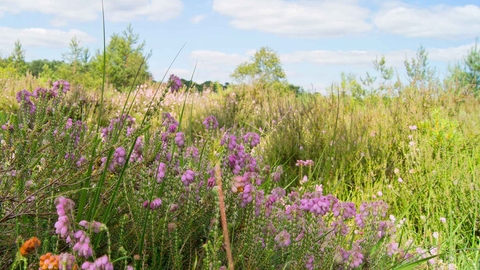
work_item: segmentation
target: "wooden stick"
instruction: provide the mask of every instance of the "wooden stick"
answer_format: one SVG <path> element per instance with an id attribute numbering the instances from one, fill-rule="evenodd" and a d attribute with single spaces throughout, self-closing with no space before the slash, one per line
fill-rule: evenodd
<path id="1" fill-rule="evenodd" d="M 215 167 L 215 172 L 216 180 L 218 188 L 219 201 L 221 220 L 222 229 L 223 229 L 224 242 L 227 255 L 228 265 L 228 269 L 230 270 L 234 270 L 234 266 L 232 253 L 231 250 L 227 224 L 225 207 L 224 196 L 222 186 L 221 172 L 220 167 L 220 163 L 219 165 L 218 161 Z"/>

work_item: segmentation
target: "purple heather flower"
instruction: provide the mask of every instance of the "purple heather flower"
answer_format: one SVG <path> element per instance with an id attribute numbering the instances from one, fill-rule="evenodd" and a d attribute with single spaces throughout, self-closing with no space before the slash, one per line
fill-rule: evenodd
<path id="1" fill-rule="evenodd" d="M 116 149 L 111 162 L 110 161 L 109 169 L 110 171 L 115 172 L 116 168 L 124 165 L 126 161 L 126 152 L 124 148 L 123 147 L 119 147 L 117 148 Z"/>
<path id="2" fill-rule="evenodd" d="M 71 270 L 76 269 L 75 264 L 75 256 L 71 254 L 67 253 L 61 253 L 59 256 L 59 262 L 58 269 L 61 270 Z"/>
<path id="3" fill-rule="evenodd" d="M 284 189 L 280 187 L 276 188 L 274 188 L 271 192 L 271 194 L 275 195 L 278 198 L 283 198 L 286 194 L 286 193 L 285 189 Z"/>
<path id="4" fill-rule="evenodd" d="M 399 245 L 399 244 L 394 242 L 387 245 L 387 252 L 388 256 L 392 257 L 394 255 L 398 253 Z"/>
<path id="5" fill-rule="evenodd" d="M 173 133 L 176 132 L 179 122 L 169 113 L 164 113 L 162 117 L 162 125 L 165 127 L 167 127 L 169 133 Z M 162 135 L 163 137 L 163 134 Z"/>
<path id="6" fill-rule="evenodd" d="M 159 198 L 157 198 L 153 200 L 150 204 L 150 209 L 153 210 L 154 210 L 160 207 L 162 203 L 162 200 Z"/>
<path id="7" fill-rule="evenodd" d="M 106 255 L 103 256 L 98 258 L 93 262 L 84 262 L 82 265 L 82 269 L 85 270 L 112 270 L 114 269 L 112 264 L 109 260 L 108 256 Z"/>
<path id="8" fill-rule="evenodd" d="M 22 90 L 18 92 L 17 91 L 16 98 L 18 103 L 22 103 L 22 101 L 29 102 L 30 102 L 30 97 L 33 94 L 26 90 Z"/>
<path id="9" fill-rule="evenodd" d="M 56 91 L 52 89 L 48 90 L 44 88 L 38 87 L 33 91 L 32 96 L 36 98 L 49 99 L 56 98 L 58 95 L 57 91 Z"/>
<path id="10" fill-rule="evenodd" d="M 282 231 L 276 235 L 274 239 L 276 243 L 277 243 L 279 247 L 286 247 L 290 245 L 291 243 L 290 234 L 285 230 Z"/>
<path id="11" fill-rule="evenodd" d="M 306 255 L 306 259 L 305 268 L 308 270 L 313 270 L 314 268 L 314 263 L 315 257 L 312 255 L 308 255 L 307 257 Z"/>
<path id="12" fill-rule="evenodd" d="M 243 191 L 239 193 L 239 195 L 242 201 L 241 202 L 241 207 L 245 207 L 249 204 L 248 203 L 252 202 L 253 198 L 252 193 L 254 190 L 253 186 L 250 184 L 248 184 L 243 187 Z"/>
<path id="13" fill-rule="evenodd" d="M 55 203 L 57 204 L 56 206 L 58 217 L 58 219 L 54 226 L 56 229 L 56 233 L 60 235 L 64 239 L 70 236 L 71 232 L 71 222 L 69 219 L 68 215 L 72 215 L 73 209 L 75 205 L 73 201 L 67 198 L 63 197 L 60 197 L 56 199 Z"/>
<path id="14" fill-rule="evenodd" d="M 283 173 L 283 167 L 280 165 L 279 165 L 274 173 L 273 172 L 272 179 L 275 183 L 276 182 L 280 181 L 282 173 Z"/>
<path id="15" fill-rule="evenodd" d="M 309 167 L 314 165 L 314 162 L 311 160 L 297 160 L 296 165 L 297 166 L 303 167 L 304 166 L 306 167 L 307 166 Z"/>
<path id="16" fill-rule="evenodd" d="M 178 127 L 178 126 L 174 124 L 170 124 L 168 127 L 168 132 L 171 133 L 175 133 Z"/>
<path id="17" fill-rule="evenodd" d="M 163 180 L 165 176 L 166 172 L 166 164 L 161 162 L 159 165 L 159 166 L 157 170 L 156 178 L 158 183 L 161 183 Z"/>
<path id="18" fill-rule="evenodd" d="M 91 229 L 93 232 L 98 233 L 100 232 L 102 227 L 102 223 L 95 221 L 89 222 L 85 220 L 83 220 L 79 222 L 79 225 L 83 227 L 88 230 L 89 229 Z"/>
<path id="19" fill-rule="evenodd" d="M 70 89 L 70 83 L 64 80 L 58 80 L 53 83 L 53 87 L 52 89 L 56 91 L 57 90 L 61 89 L 64 94 L 66 94 Z"/>
<path id="20" fill-rule="evenodd" d="M 70 129 L 73 125 L 73 120 L 70 118 L 68 118 L 66 122 L 66 129 Z"/>
<path id="21" fill-rule="evenodd" d="M 206 117 L 202 124 L 204 124 L 206 129 L 214 129 L 218 128 L 218 122 L 216 118 L 214 116 L 210 115 L 211 116 Z"/>
<path id="22" fill-rule="evenodd" d="M 193 171 L 189 169 L 185 171 L 181 178 L 182 183 L 187 187 L 188 186 L 192 183 L 193 183 L 195 175 L 194 171 Z"/>
<path id="23" fill-rule="evenodd" d="M 139 163 L 143 161 L 143 157 L 142 153 L 143 147 L 143 139 L 142 137 L 138 137 L 136 140 L 133 151 L 130 157 L 130 161 L 133 162 L 137 162 Z"/>
<path id="24" fill-rule="evenodd" d="M 186 149 L 186 155 L 187 157 L 191 157 L 195 159 L 198 159 L 199 157 L 199 151 L 196 147 L 192 146 L 191 146 Z"/>
<path id="25" fill-rule="evenodd" d="M 330 202 L 329 202 L 327 197 L 326 196 L 322 196 L 319 198 L 314 198 L 310 199 L 306 198 L 300 200 L 300 209 L 313 213 L 317 215 L 324 215 L 329 211 L 330 207 Z"/>
<path id="26" fill-rule="evenodd" d="M 344 220 L 340 220 L 332 222 L 331 226 L 333 227 L 333 231 L 336 233 L 340 233 L 343 236 L 347 236 L 350 231 L 349 227 L 342 221 Z"/>
<path id="27" fill-rule="evenodd" d="M 73 245 L 73 250 L 77 252 L 79 256 L 84 256 L 82 257 L 88 258 L 92 256 L 93 252 L 92 247 L 90 243 L 90 239 L 86 233 L 82 230 L 78 230 L 74 235 L 76 242 L 74 246 Z"/>
<path id="28" fill-rule="evenodd" d="M 209 179 L 208 177 L 207 183 L 207 187 L 209 188 L 213 188 L 215 186 L 216 182 L 214 177 L 210 177 Z"/>
<path id="29" fill-rule="evenodd" d="M 260 137 L 257 133 L 251 132 L 247 132 L 243 137 L 243 139 L 245 143 L 249 143 L 250 147 L 254 147 L 260 143 Z"/>
<path id="30" fill-rule="evenodd" d="M 171 92 L 177 92 L 183 85 L 183 84 L 180 78 L 172 74 L 171 73 L 169 80 L 170 88 Z"/>
<path id="31" fill-rule="evenodd" d="M 179 132 L 177 133 L 176 134 L 175 139 L 175 143 L 176 143 L 178 147 L 183 147 L 185 143 L 185 137 L 184 133 L 180 132 Z"/>
<path id="32" fill-rule="evenodd" d="M 341 215 L 343 219 L 348 219 L 356 216 L 356 211 L 355 204 L 351 202 L 338 202 L 334 204 L 332 208 L 332 211 L 335 217 L 337 217 Z"/>

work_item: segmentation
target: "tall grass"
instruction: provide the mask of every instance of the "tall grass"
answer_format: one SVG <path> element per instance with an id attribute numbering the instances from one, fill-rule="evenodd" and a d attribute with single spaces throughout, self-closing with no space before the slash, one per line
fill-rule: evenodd
<path id="1" fill-rule="evenodd" d="M 427 269 L 447 269 L 450 262 L 460 269 L 478 268 L 478 210 L 479 118 L 478 99 L 462 90 L 435 85 L 420 89 L 406 84 L 394 95 L 371 95 L 360 99 L 348 94 L 349 89 L 335 88 L 331 95 L 288 93 L 257 85 L 242 85 L 219 92 L 192 93 L 186 89 L 179 92 L 169 92 L 171 84 L 143 85 L 126 94 L 105 89 L 103 106 L 92 90 L 73 86 L 69 92 L 57 88 L 58 98 L 29 97 L 36 107 L 34 114 L 24 97 L 18 103 L 15 96 L 22 88 L 33 92 L 41 83 L 31 77 L 2 81 L 2 99 L 9 102 L 0 103 L 1 144 L 0 190 L 0 230 L 7 233 L 0 235 L 0 268 L 28 266 L 38 267 L 40 255 L 47 252 L 76 254 L 75 261 L 79 265 L 107 256 L 115 268 L 178 269 L 217 269 L 228 264 L 220 220 L 219 195 L 215 186 L 214 165 L 220 160 L 226 213 L 234 264 L 237 269 L 359 268 L 370 269 L 407 269 L 412 266 Z M 91 240 L 94 258 L 81 258 L 53 227 L 58 219 L 55 209 L 60 197 L 70 198 L 77 206 L 66 211 L 71 232 L 84 230 Z M 31 236 L 37 236 L 43 243 L 36 251 L 26 255 L 20 254 L 19 247 Z M 321 215 L 308 207 L 311 201 L 324 200 L 331 202 Z M 81 221 L 102 223 L 98 234 L 82 225 Z M 207 116 L 214 116 L 220 127 L 209 127 L 203 122 Z M 343 213 L 353 205 L 357 216 Z M 258 146 L 251 131 L 261 136 Z M 307 166 L 298 160 L 313 160 Z M 53 86 L 43 85 L 47 93 Z"/>

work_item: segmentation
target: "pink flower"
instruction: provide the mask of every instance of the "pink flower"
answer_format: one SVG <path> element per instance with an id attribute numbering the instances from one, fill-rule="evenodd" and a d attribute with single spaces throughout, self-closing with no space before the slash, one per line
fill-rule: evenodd
<path id="1" fill-rule="evenodd" d="M 290 245 L 291 243 L 290 234 L 285 230 L 284 230 L 279 233 L 278 233 L 274 239 L 277 243 L 279 247 L 286 247 Z"/>

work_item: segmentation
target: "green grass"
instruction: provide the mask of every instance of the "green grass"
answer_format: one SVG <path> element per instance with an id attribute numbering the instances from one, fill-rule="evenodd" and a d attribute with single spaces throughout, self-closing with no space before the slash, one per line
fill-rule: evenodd
<path id="1" fill-rule="evenodd" d="M 393 220 L 398 228 L 394 238 L 404 246 L 409 240 L 412 247 L 435 248 L 445 264 L 454 263 L 458 269 L 477 269 L 479 257 L 479 211 L 480 117 L 479 100 L 473 95 L 438 85 L 425 90 L 403 85 L 397 95 L 371 95 L 361 99 L 351 97 L 346 89 L 337 89 L 330 95 L 288 93 L 251 85 L 235 86 L 218 93 L 168 93 L 163 85 L 148 117 L 143 118 L 154 91 L 140 90 L 129 95 L 105 88 L 103 113 L 99 116 L 98 91 L 73 87 L 61 102 L 38 103 L 35 118 L 22 110 L 15 99 L 15 93 L 23 89 L 32 90 L 43 84 L 32 77 L 1 80 L 3 90 L 0 105 L 0 124 L 11 124 L 15 131 L 1 130 L 2 147 L 0 170 L 0 230 L 8 233 L 0 235 L 0 269 L 10 267 L 23 240 L 33 236 L 39 237 L 43 243 L 37 254 L 26 261 L 36 267 L 40 253 L 68 251 L 68 245 L 54 234 L 53 225 L 57 219 L 54 200 L 59 196 L 69 197 L 82 206 L 76 210 L 77 219 L 99 220 L 109 229 L 91 237 L 97 255 L 109 253 L 118 268 L 135 264 L 137 268 L 160 269 L 212 269 L 226 264 L 218 218 L 218 204 L 215 191 L 199 187 L 197 181 L 191 191 L 186 193 L 179 176 L 191 167 L 205 186 L 215 160 L 227 158 L 228 150 L 219 144 L 224 132 L 240 135 L 250 131 L 260 134 L 262 143 L 248 152 L 256 157 L 263 183 L 256 188 L 265 191 L 265 197 L 277 186 L 301 193 L 314 190 L 316 185 L 323 185 L 324 194 L 332 194 L 340 200 L 354 202 L 357 207 L 364 202 L 383 200 L 390 206 L 386 218 Z M 223 167 L 229 225 L 235 262 L 239 269 L 281 267 L 288 269 L 303 267 L 308 244 L 299 246 L 298 250 L 280 251 L 272 237 L 264 239 L 265 249 L 254 236 L 271 222 L 280 228 L 298 233 L 298 224 L 282 219 L 274 220 L 256 218 L 253 204 L 246 208 L 239 207 L 238 195 L 230 192 L 232 172 L 227 167 Z M 128 157 L 133 153 L 136 137 L 143 137 L 143 162 L 129 164 L 114 172 L 103 168 L 84 166 L 79 169 L 74 162 L 64 158 L 66 154 L 84 155 L 92 166 L 102 158 L 113 159 L 116 147 L 125 147 Z M 173 143 L 175 135 L 168 137 L 172 144 L 162 153 L 163 115 L 167 111 L 180 121 L 179 128 L 184 132 L 187 146 L 196 145 L 201 158 L 188 157 L 185 149 L 180 149 Z M 369 249 L 378 251 L 378 257 L 370 255 L 371 261 L 359 267 L 386 267 L 396 269 L 434 269 L 419 258 L 412 264 L 387 258 L 384 244 L 369 243 Z M 100 130 L 126 107 L 137 121 L 133 135 L 125 136 L 125 125 L 113 139 L 101 140 Z M 159 160 L 168 160 L 167 154 L 174 156 L 179 172 L 172 170 L 161 184 L 156 183 L 154 173 Z M 73 129 L 58 137 L 68 118 L 83 121 L 90 128 L 80 134 L 78 145 L 72 139 Z M 154 197 L 162 198 L 163 203 L 161 212 L 146 211 L 142 206 L 144 200 L 151 201 Z M 215 115 L 223 130 L 206 131 L 202 122 L 207 115 Z M 338 240 L 339 246 L 349 247 L 358 236 L 352 235 Z M 272 174 L 279 165 L 284 169 L 279 183 L 273 181 Z M 297 160 L 314 160 L 314 167 L 295 167 Z M 181 202 L 180 211 L 169 211 L 175 202 Z M 326 257 L 325 263 L 334 266 L 335 256 Z M 307 237 L 309 246 L 315 246 L 315 240 Z M 299 183 L 305 174 L 308 178 L 307 183 Z M 283 205 L 272 210 L 281 212 Z"/>

